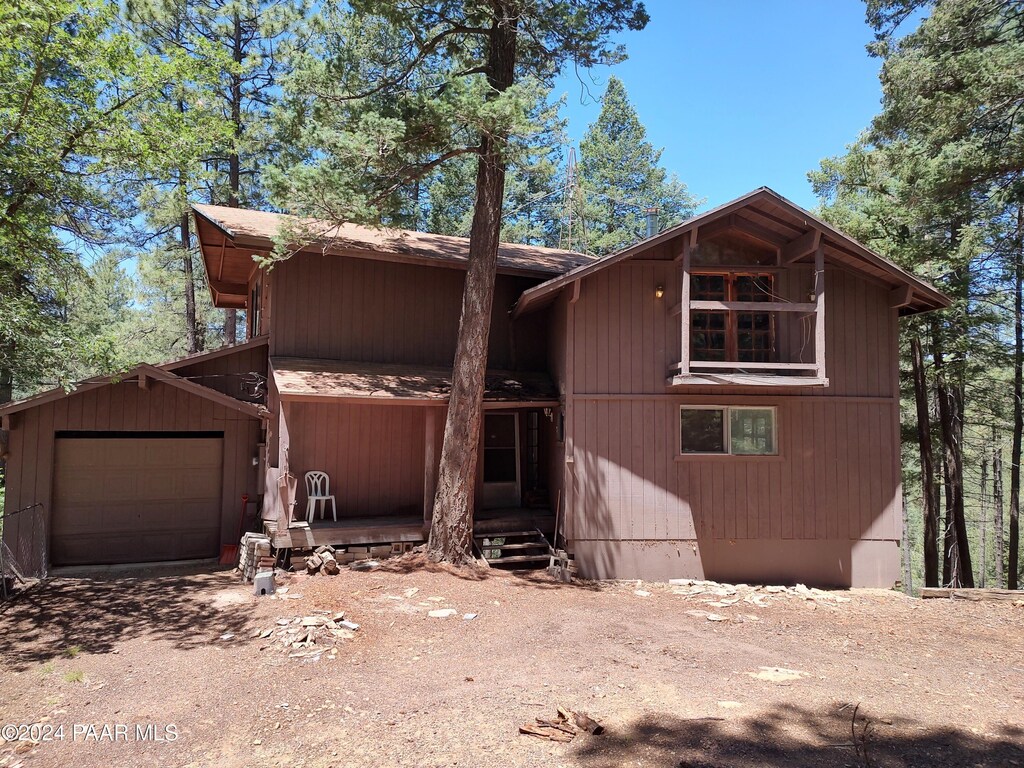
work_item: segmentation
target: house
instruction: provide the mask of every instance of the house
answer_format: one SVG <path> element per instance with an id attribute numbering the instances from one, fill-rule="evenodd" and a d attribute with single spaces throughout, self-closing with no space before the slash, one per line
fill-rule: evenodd
<path id="1" fill-rule="evenodd" d="M 847 586 L 890 586 L 898 579 L 902 530 L 898 371 L 898 317 L 948 307 L 943 294 L 765 187 L 599 260 L 566 251 L 507 244 L 499 252 L 474 528 L 481 537 L 537 528 L 574 556 L 581 575 L 598 578 L 702 578 Z M 284 216 L 197 204 L 196 227 L 215 305 L 247 310 L 248 338 L 242 344 L 159 366 L 149 366 L 0 407 L 9 442 L 7 510 L 4 538 L 20 559 L 35 566 L 215 556 L 219 545 L 237 540 L 242 493 L 278 548 L 422 541 L 429 527 L 468 249 L 467 240 L 415 232 L 324 226 L 318 242 L 268 270 L 252 259 L 270 251 Z M 328 471 L 339 517 L 306 521 L 305 471 Z"/>

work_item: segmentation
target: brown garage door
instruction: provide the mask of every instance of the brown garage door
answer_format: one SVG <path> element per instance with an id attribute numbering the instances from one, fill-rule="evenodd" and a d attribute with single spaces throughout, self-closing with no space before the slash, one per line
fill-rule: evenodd
<path id="1" fill-rule="evenodd" d="M 110 437 L 59 437 L 56 441 L 54 503 L 51 521 L 51 562 L 55 565 L 106 564 L 216 557 L 220 542 L 222 455 L 222 437 L 148 437 L 136 438 Z"/>

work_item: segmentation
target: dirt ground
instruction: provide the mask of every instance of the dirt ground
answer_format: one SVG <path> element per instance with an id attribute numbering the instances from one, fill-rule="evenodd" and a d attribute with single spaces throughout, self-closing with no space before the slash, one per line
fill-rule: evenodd
<path id="1" fill-rule="evenodd" d="M 719 596 L 679 594 L 670 585 L 630 582 L 564 585 L 541 575 L 515 575 L 493 570 L 450 572 L 407 556 L 371 571 L 290 580 L 285 598 L 257 598 L 229 572 L 147 572 L 49 580 L 0 607 L 0 725 L 40 723 L 50 735 L 41 743 L 11 740 L 0 745 L 0 766 L 530 766 L 667 766 L 1024 766 L 1024 608 L 1007 603 L 920 601 L 893 593 L 857 591 L 809 599 L 786 594 L 730 603 Z M 292 657 L 276 638 L 296 618 L 340 613 L 361 626 L 350 639 L 337 638 L 336 653 Z M 566 745 L 518 734 L 518 725 L 555 716 L 557 705 L 590 713 L 608 728 L 600 737 L 583 733 Z M 455 609 L 449 618 L 431 618 L 429 611 Z"/>

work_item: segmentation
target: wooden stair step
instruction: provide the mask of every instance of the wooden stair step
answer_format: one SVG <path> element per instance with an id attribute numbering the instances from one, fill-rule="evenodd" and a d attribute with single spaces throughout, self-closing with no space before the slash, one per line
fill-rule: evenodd
<path id="1" fill-rule="evenodd" d="M 478 540 L 512 537 L 522 537 L 526 536 L 535 537 L 539 536 L 538 532 L 535 530 L 533 531 L 517 531 L 497 532 L 481 534 L 474 534 L 474 538 Z"/>
<path id="2" fill-rule="evenodd" d="M 495 564 L 519 562 L 547 562 L 551 559 L 549 555 L 517 555 L 505 557 L 487 559 L 488 564 Z"/>
<path id="3" fill-rule="evenodd" d="M 541 548 L 547 551 L 548 547 L 546 543 L 542 542 L 523 542 L 525 543 L 502 544 L 500 545 L 496 544 L 484 545 L 480 548 L 484 550 L 499 549 L 503 550 L 508 549 L 518 549 Z"/>

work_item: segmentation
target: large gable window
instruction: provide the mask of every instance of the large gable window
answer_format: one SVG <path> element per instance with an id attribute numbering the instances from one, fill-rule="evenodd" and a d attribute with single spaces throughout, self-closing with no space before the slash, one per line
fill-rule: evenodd
<path id="1" fill-rule="evenodd" d="M 684 455 L 777 455 L 776 409 L 771 407 L 707 406 L 680 406 L 680 451 Z"/>
<path id="2" fill-rule="evenodd" d="M 725 309 L 692 310 L 690 326 L 690 340 L 691 360 L 699 361 L 773 362 L 776 356 L 775 333 L 775 319 L 770 311 L 741 311 Z M 695 274 L 691 276 L 690 300 L 711 303 L 740 302 L 770 302 L 774 300 L 774 275 L 769 273 L 753 273 L 749 274 L 724 273 L 720 274 Z"/>

